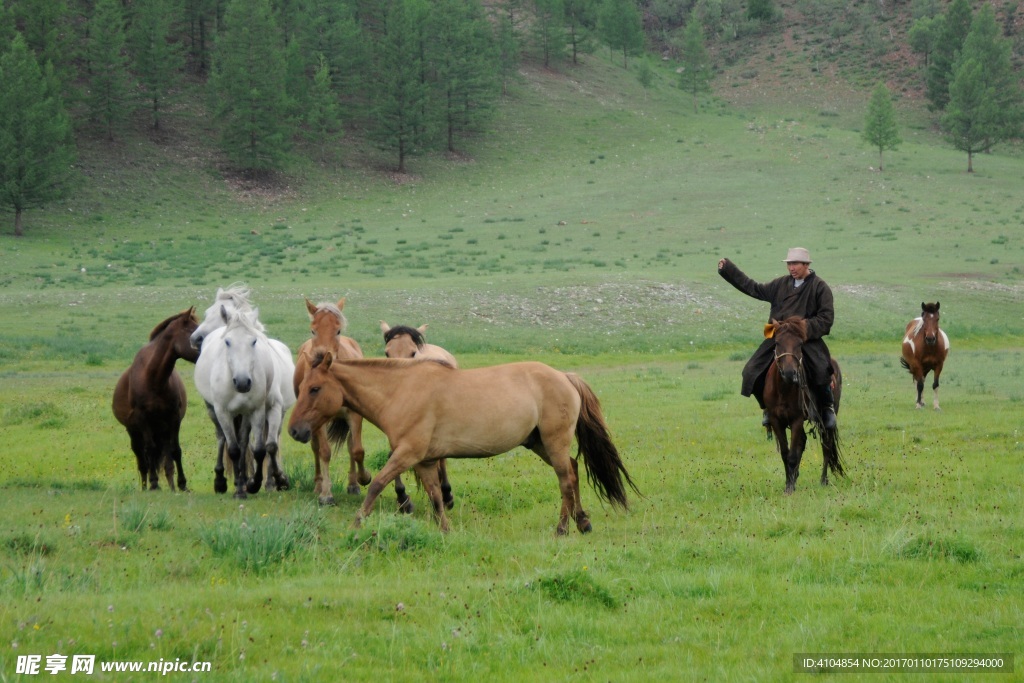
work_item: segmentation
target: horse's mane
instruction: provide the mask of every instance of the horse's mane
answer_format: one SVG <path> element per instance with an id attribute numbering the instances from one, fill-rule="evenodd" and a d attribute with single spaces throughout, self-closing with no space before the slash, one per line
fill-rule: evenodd
<path id="1" fill-rule="evenodd" d="M 215 298 L 215 302 L 231 301 L 235 308 L 247 310 L 253 308 L 250 299 L 251 289 L 243 283 L 233 283 L 226 288 L 219 289 Z"/>
<path id="2" fill-rule="evenodd" d="M 937 315 L 939 311 L 939 303 L 938 302 L 934 303 L 922 303 L 922 313 L 932 313 Z"/>
<path id="3" fill-rule="evenodd" d="M 786 328 L 792 328 L 795 334 L 799 336 L 802 341 L 806 341 L 807 337 L 807 329 L 806 320 L 797 316 L 793 316 L 780 321 L 779 322 L 779 330 Z"/>
<path id="4" fill-rule="evenodd" d="M 257 319 L 240 311 L 236 311 L 226 325 L 226 328 L 232 328 L 239 327 L 260 337 L 265 337 L 265 328 L 261 322 Z"/>
<path id="5" fill-rule="evenodd" d="M 412 327 L 399 325 L 392 328 L 384 333 L 384 341 L 387 343 L 397 336 L 408 335 L 413 341 L 417 347 L 421 347 L 425 344 L 425 339 L 420 331 Z"/>
<path id="6" fill-rule="evenodd" d="M 169 317 L 157 325 L 151 332 L 148 339 L 151 341 L 165 331 L 167 327 L 180 318 L 187 315 L 198 324 L 198 320 L 195 319 L 194 313 L 194 309 L 192 308 Z"/>
<path id="7" fill-rule="evenodd" d="M 376 358 L 361 358 L 357 359 L 344 359 L 344 363 L 366 367 L 393 368 L 400 366 L 409 366 L 424 363 L 432 363 L 448 369 L 455 369 L 451 364 L 442 359 L 428 358 L 410 358 L 406 359 Z M 316 368 L 321 364 L 325 356 L 325 352 L 320 351 L 315 353 L 311 359 L 311 367 Z"/>
<path id="8" fill-rule="evenodd" d="M 316 309 L 318 312 L 322 310 L 331 314 L 338 318 L 341 324 L 341 331 L 345 331 L 347 327 L 347 320 L 340 308 L 335 303 L 325 302 L 321 302 L 316 305 Z"/>

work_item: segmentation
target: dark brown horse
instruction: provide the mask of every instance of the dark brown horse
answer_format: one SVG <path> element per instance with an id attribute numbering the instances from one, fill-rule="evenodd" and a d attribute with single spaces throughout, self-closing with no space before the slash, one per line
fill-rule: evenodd
<path id="1" fill-rule="evenodd" d="M 933 372 L 933 406 L 935 410 L 940 410 L 938 394 L 939 380 L 950 346 L 948 336 L 939 326 L 939 301 L 933 304 L 921 302 L 922 312 L 920 317 L 914 319 L 907 324 L 902 344 L 902 352 L 901 365 L 911 373 L 917 392 L 916 408 L 921 409 L 924 405 L 922 398 L 925 377 L 929 372 Z"/>
<path id="2" fill-rule="evenodd" d="M 824 462 L 821 477 L 821 485 L 828 485 L 828 472 L 845 477 L 840 458 L 838 429 L 828 430 L 823 427 L 814 396 L 807 383 L 803 366 L 803 345 L 807 337 L 805 320 L 798 318 L 788 318 L 781 322 L 773 320 L 765 329 L 765 336 L 775 340 L 775 359 L 769 368 L 765 382 L 764 399 L 769 419 L 768 438 L 774 436 L 786 473 L 786 494 L 793 494 L 806 441 L 805 420 L 812 423 L 811 430 L 821 441 Z M 842 378 L 838 363 L 832 358 L 832 384 L 835 412 L 839 412 L 842 384 Z M 791 438 L 787 440 L 787 428 Z"/>
<path id="3" fill-rule="evenodd" d="M 174 366 L 180 357 L 195 364 L 200 352 L 190 344 L 189 338 L 199 324 L 193 307 L 163 321 L 153 329 L 149 337 L 150 341 L 138 351 L 131 366 L 119 378 L 113 394 L 112 409 L 115 417 L 128 431 L 132 450 L 135 454 L 143 488 L 148 484 L 151 490 L 159 489 L 158 467 L 163 467 L 168 486 L 173 492 L 175 485 L 173 477 L 176 466 L 178 490 L 187 491 L 187 482 L 182 467 L 179 437 L 180 424 L 186 412 L 187 400 L 185 387 Z"/>
<path id="4" fill-rule="evenodd" d="M 369 360 L 335 360 L 328 354 L 316 360 L 302 382 L 289 425 L 289 434 L 301 443 L 309 440 L 314 432 L 346 408 L 365 417 L 385 434 L 392 449 L 386 464 L 369 485 L 367 495 L 355 519 L 356 527 L 372 512 L 375 500 L 392 478 L 413 468 L 429 496 L 441 531 L 449 530 L 435 461 L 443 457 L 488 457 L 506 452 L 520 445 L 536 452 L 557 474 L 562 503 L 556 532 L 566 534 L 570 516 L 581 532 L 591 531 L 591 522 L 581 503 L 577 460 L 569 454 L 574 435 L 592 484 L 600 498 L 622 508 L 627 508 L 626 483 L 636 490 L 610 438 L 597 399 L 590 387 L 573 373 L 564 373 L 538 362 L 515 363 L 460 371 L 433 361 L 379 359 Z"/>

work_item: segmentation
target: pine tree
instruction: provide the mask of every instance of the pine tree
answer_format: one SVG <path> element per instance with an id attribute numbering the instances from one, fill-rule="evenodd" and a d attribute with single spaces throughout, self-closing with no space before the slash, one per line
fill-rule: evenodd
<path id="1" fill-rule="evenodd" d="M 184 64 L 183 52 L 170 39 L 176 0 L 135 0 L 133 7 L 134 11 L 129 34 L 129 42 L 134 61 L 134 70 L 138 77 L 142 92 L 151 114 L 151 124 L 154 130 L 159 130 L 161 123 L 161 111 L 166 105 L 166 98 L 178 82 L 179 74 Z"/>
<path id="2" fill-rule="evenodd" d="M 597 21 L 597 0 L 564 0 L 565 17 L 573 64 L 579 64 L 579 54 L 589 54 L 594 51 L 595 33 Z"/>
<path id="3" fill-rule="evenodd" d="M 883 82 L 879 82 L 873 91 L 868 107 L 862 137 L 866 142 L 879 149 L 879 171 L 884 170 L 883 163 L 883 154 L 885 150 L 895 150 L 902 141 L 900 137 L 895 117 L 895 112 L 890 91 Z"/>
<path id="4" fill-rule="evenodd" d="M 325 152 L 342 134 L 342 122 L 336 93 L 333 88 L 329 65 L 324 55 L 319 55 L 317 67 L 310 90 L 309 104 L 305 117 L 305 135 L 309 141 L 317 144 Z"/>
<path id="5" fill-rule="evenodd" d="M 98 0 L 90 24 L 87 53 L 90 72 L 88 102 L 91 118 L 102 126 L 108 140 L 114 140 L 114 130 L 128 118 L 129 79 L 127 68 L 127 58 L 124 53 L 125 40 L 123 12 L 120 0 Z"/>
<path id="6" fill-rule="evenodd" d="M 233 164 L 241 170 L 258 172 L 280 170 L 286 161 L 293 127 L 284 80 L 285 64 L 280 35 L 272 16 L 268 0 L 231 0 L 225 12 L 225 29 L 218 38 L 210 83 L 215 117 L 221 124 L 221 146 Z"/>
<path id="7" fill-rule="evenodd" d="M 21 34 L 15 34 L 8 51 L 0 56 L 0 136 L 0 206 L 14 211 L 14 236 L 23 236 L 23 211 L 43 204 L 66 195 L 74 155 L 70 122 L 56 89 L 56 81 L 49 65 L 42 70 Z"/>
<path id="8" fill-rule="evenodd" d="M 968 154 L 968 173 L 973 172 L 973 154 L 991 149 L 994 145 L 1020 135 L 1024 113 L 1020 86 L 1012 68 L 1010 43 L 1001 36 L 992 7 L 986 5 L 981 8 L 972 22 L 971 29 L 955 62 L 949 89 L 949 99 L 941 123 L 949 141 L 958 149 Z"/>
<path id="9" fill-rule="evenodd" d="M 534 21 L 532 25 L 531 36 L 532 42 L 539 53 L 545 68 L 550 67 L 553 62 L 561 61 L 568 41 L 564 24 L 565 10 L 562 0 L 534 0 Z"/>
<path id="10" fill-rule="evenodd" d="M 956 56 L 960 51 L 970 29 L 972 18 L 972 11 L 968 0 L 953 0 L 943 18 L 941 31 L 934 45 L 931 62 L 928 69 L 926 93 L 931 109 L 940 111 L 944 109 L 950 97 L 949 86 Z"/>
<path id="11" fill-rule="evenodd" d="M 692 16 L 684 31 L 681 53 L 682 57 L 682 69 L 679 85 L 685 91 L 691 93 L 693 100 L 694 112 L 698 112 L 698 94 L 705 92 L 710 92 L 711 69 L 710 60 L 704 41 L 703 26 L 695 16 Z"/>
<path id="12" fill-rule="evenodd" d="M 599 34 L 612 51 L 621 50 L 624 58 L 624 67 L 628 68 L 628 56 L 640 54 L 643 48 L 644 40 L 640 14 L 634 0 L 604 0 L 598 19 Z"/>
<path id="13" fill-rule="evenodd" d="M 425 141 L 427 131 L 424 116 L 428 93 L 422 77 L 424 68 L 420 31 L 425 24 L 429 8 L 424 0 L 390 0 L 384 20 L 384 33 L 377 45 L 375 80 L 376 85 L 374 119 L 376 126 L 372 134 L 384 148 L 395 152 L 398 158 L 397 171 L 404 174 L 406 158 L 419 151 Z"/>

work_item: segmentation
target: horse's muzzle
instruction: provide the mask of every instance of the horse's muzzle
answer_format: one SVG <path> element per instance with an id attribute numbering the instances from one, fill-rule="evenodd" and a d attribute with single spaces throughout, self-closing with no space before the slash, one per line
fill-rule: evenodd
<path id="1" fill-rule="evenodd" d="M 933 336 L 934 337 L 928 337 L 926 336 L 924 341 L 926 345 L 931 346 L 935 346 L 937 343 L 937 337 Z"/>
<path id="2" fill-rule="evenodd" d="M 308 425 L 297 425 L 295 426 L 291 426 L 288 431 L 290 436 L 297 441 L 304 444 L 310 442 L 312 431 Z"/>
<path id="3" fill-rule="evenodd" d="M 233 383 L 236 390 L 240 393 L 248 393 L 252 388 L 252 381 L 251 377 L 245 377 L 243 378 L 233 378 Z"/>

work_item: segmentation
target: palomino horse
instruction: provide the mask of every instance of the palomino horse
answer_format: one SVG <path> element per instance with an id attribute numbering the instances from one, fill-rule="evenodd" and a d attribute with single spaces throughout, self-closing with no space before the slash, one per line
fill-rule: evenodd
<path id="1" fill-rule="evenodd" d="M 289 352 L 282 355 L 275 345 L 271 344 L 258 320 L 258 310 L 229 314 L 223 306 L 220 311 L 225 324 L 208 335 L 196 364 L 195 383 L 218 427 L 218 435 L 223 435 L 228 455 L 235 471 L 235 498 L 245 498 L 247 493 L 257 493 L 262 486 L 264 459 L 269 456 L 268 489 L 276 485 L 282 489 L 282 474 L 278 465 L 279 437 L 285 411 L 295 402 L 290 383 L 275 381 L 279 375 L 286 374 L 290 378 L 295 369 Z M 249 481 L 244 458 L 251 431 L 252 450 L 256 465 L 253 480 Z M 222 460 L 218 460 L 216 490 L 222 493 L 225 487 Z M 281 386 L 287 389 L 283 396 Z"/>
<path id="2" fill-rule="evenodd" d="M 225 318 L 222 314 L 222 308 L 229 317 L 237 312 L 251 313 L 254 309 L 249 297 L 251 292 L 246 286 L 236 283 L 226 289 L 218 288 L 213 302 L 204 315 L 204 319 L 192 335 L 190 340 L 193 346 L 201 351 L 204 340 L 212 333 L 225 325 Z M 275 392 L 284 398 L 287 404 L 286 409 L 294 402 L 294 394 L 287 369 L 293 365 L 290 349 L 283 343 L 275 339 L 268 339 L 268 343 L 275 349 L 278 360 L 282 363 L 281 372 L 275 375 Z M 227 489 L 227 482 L 224 473 L 225 438 L 212 407 L 207 404 L 207 411 L 215 427 L 217 436 L 217 447 L 215 473 L 215 492 L 224 493 Z M 275 484 L 279 489 L 286 490 L 291 486 L 284 472 L 283 460 L 278 454 L 279 474 L 275 481 L 271 480 L 267 470 L 262 474 L 268 478 L 268 487 Z M 245 461 L 247 470 L 253 466 L 253 456 L 251 448 L 245 447 Z M 261 332 L 265 332 L 263 325 L 257 319 L 256 324 Z M 236 432 L 242 429 L 240 422 L 236 427 Z"/>
<path id="3" fill-rule="evenodd" d="M 355 521 L 357 528 L 370 513 L 380 492 L 397 475 L 413 467 L 429 496 L 441 531 L 449 530 L 435 461 L 443 457 L 487 457 L 503 453 L 521 445 L 535 452 L 554 469 L 559 481 L 562 503 L 556 532 L 566 534 L 571 516 L 580 532 L 589 532 L 592 525 L 580 499 L 577 461 L 569 454 L 574 433 L 590 480 L 600 498 L 624 509 L 628 507 L 625 482 L 636 490 L 607 431 L 596 395 L 576 374 L 564 373 L 537 362 L 523 362 L 476 369 L 458 370 L 430 361 L 378 359 L 366 360 L 336 360 L 329 354 L 315 361 L 301 386 L 289 425 L 290 436 L 303 443 L 309 440 L 313 432 L 346 408 L 361 415 L 384 431 L 392 451 L 386 464 L 372 481 Z"/>
<path id="4" fill-rule="evenodd" d="M 426 343 L 424 336 L 427 327 L 426 323 L 417 328 L 405 326 L 391 326 L 381 319 L 380 326 L 385 342 L 385 356 L 389 358 L 401 358 L 436 361 L 454 368 L 459 368 L 455 357 L 445 349 L 437 345 Z M 446 459 L 438 459 L 438 473 L 441 485 L 442 496 L 446 509 L 454 509 L 454 498 L 447 474 Z"/>
<path id="5" fill-rule="evenodd" d="M 312 434 L 311 443 L 315 467 L 314 491 L 320 505 L 331 505 L 335 504 L 329 470 L 332 453 L 332 444 L 346 443 L 350 459 L 347 493 L 358 496 L 362 486 L 370 484 L 371 476 L 364 467 L 365 450 L 362 441 L 362 416 L 345 412 L 322 426 Z M 293 392 L 297 395 L 303 379 L 309 371 L 315 355 L 330 352 L 337 358 L 356 359 L 364 357 L 359 345 L 355 340 L 344 335 L 348 323 L 342 311 L 346 298 L 342 298 L 336 303 L 322 303 L 315 305 L 307 298 L 305 302 L 310 321 L 311 338 L 302 344 L 298 351 L 298 357 L 292 379 Z M 403 486 L 399 495 L 400 500 L 407 497 Z"/>
<path id="6" fill-rule="evenodd" d="M 948 336 L 939 326 L 939 301 L 933 304 L 921 302 L 922 312 L 920 317 L 914 319 L 907 324 L 902 345 L 901 365 L 910 372 L 917 390 L 916 408 L 921 409 L 924 405 L 922 398 L 925 377 L 929 371 L 933 372 L 933 406 L 935 410 L 940 410 L 938 394 L 939 380 L 950 346 Z"/>
<path id="7" fill-rule="evenodd" d="M 828 430 L 823 427 L 813 392 L 807 384 L 803 364 L 803 346 L 807 335 L 805 321 L 799 318 L 788 318 L 781 322 L 774 320 L 765 327 L 765 336 L 775 339 L 775 360 L 769 368 L 765 381 L 764 398 L 770 424 L 767 428 L 769 438 L 775 437 L 778 451 L 783 460 L 786 476 L 786 494 L 793 494 L 806 441 L 805 420 L 812 423 L 811 431 L 821 440 L 824 462 L 820 481 L 823 486 L 828 485 L 828 472 L 845 477 L 840 458 L 838 429 Z M 838 363 L 832 358 L 834 408 L 837 414 L 840 406 L 842 378 Z M 792 438 L 787 442 L 787 427 Z"/>
<path id="8" fill-rule="evenodd" d="M 176 361 L 179 357 L 195 364 L 199 354 L 189 343 L 189 337 L 199 324 L 193 307 L 163 321 L 152 330 L 148 343 L 138 351 L 131 365 L 119 378 L 113 394 L 112 409 L 115 417 L 128 431 L 132 449 L 135 454 L 143 488 L 147 486 L 147 476 L 151 491 L 159 488 L 158 467 L 163 466 L 168 486 L 173 491 L 175 487 L 173 472 L 177 467 L 177 487 L 183 491 L 187 490 L 186 478 L 183 472 L 179 439 L 180 425 L 186 412 L 187 398 L 185 387 L 175 368 Z"/>

